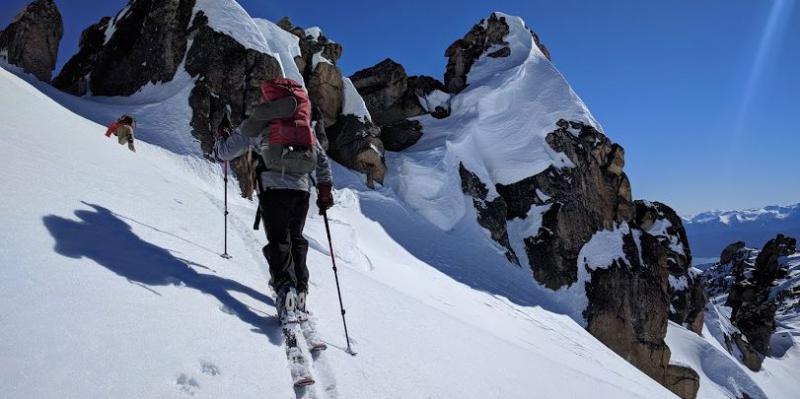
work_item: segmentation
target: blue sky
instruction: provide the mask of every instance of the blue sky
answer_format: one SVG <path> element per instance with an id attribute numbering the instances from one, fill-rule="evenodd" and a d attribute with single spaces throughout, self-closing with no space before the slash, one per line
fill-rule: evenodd
<path id="1" fill-rule="evenodd" d="M 243 0 L 239 2 L 253 15 L 275 20 L 286 15 L 301 26 L 320 25 L 328 36 L 344 45 L 344 54 L 340 64 L 346 75 L 390 57 L 404 65 L 410 74 L 426 74 L 441 78 L 445 67 L 444 49 L 475 23 L 495 10 L 522 16 L 548 46 L 554 62 L 603 125 L 608 135 L 626 148 L 626 171 L 631 178 L 634 197 L 666 202 L 685 214 L 710 209 L 728 209 L 800 202 L 800 128 L 795 120 L 800 108 L 800 0 L 755 0 L 591 1 L 563 0 L 558 2 L 525 0 L 475 1 L 297 1 Z M 60 53 L 61 64 L 76 51 L 80 31 L 104 15 L 112 15 L 125 4 L 125 0 L 56 0 L 65 18 L 65 34 Z M 27 0 L 4 0 L 0 6 L 0 25 L 5 26 Z"/>

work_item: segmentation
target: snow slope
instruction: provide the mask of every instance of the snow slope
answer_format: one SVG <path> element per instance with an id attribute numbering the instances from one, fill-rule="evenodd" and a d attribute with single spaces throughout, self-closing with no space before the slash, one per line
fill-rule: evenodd
<path id="1" fill-rule="evenodd" d="M 337 206 L 330 213 L 348 319 L 358 356 L 346 355 L 322 222 L 313 212 L 307 223 L 312 290 L 308 301 L 331 348 L 312 363 L 318 383 L 312 391 L 293 391 L 271 299 L 266 288 L 266 266 L 260 251 L 264 237 L 250 229 L 254 205 L 235 195 L 230 195 L 229 248 L 233 260 L 221 259 L 223 190 L 219 168 L 191 154 L 179 154 L 142 142 L 136 154 L 102 136 L 105 128 L 71 112 L 4 68 L 0 70 L 0 106 L 4 122 L 0 127 L 0 156 L 14 172 L 1 174 L 0 241 L 0 390 L 5 398 L 54 397 L 194 397 L 441 398 L 616 397 L 665 398 L 673 395 L 598 342 L 570 318 L 547 311 L 547 301 L 524 270 L 510 268 L 481 231 L 464 222 L 445 233 L 403 204 L 390 190 L 368 191 L 354 173 L 335 167 Z M 79 109 L 85 100 L 60 95 L 57 100 Z M 58 121 L 58 130 L 40 121 Z"/>

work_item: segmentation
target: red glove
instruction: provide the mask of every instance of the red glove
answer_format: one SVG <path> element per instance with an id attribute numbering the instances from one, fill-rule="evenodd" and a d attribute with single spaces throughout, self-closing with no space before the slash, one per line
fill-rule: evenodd
<path id="1" fill-rule="evenodd" d="M 330 209 L 334 203 L 331 190 L 332 190 L 331 183 L 320 183 L 318 186 L 318 197 L 316 203 L 319 209 L 319 214 L 322 215 L 324 214 L 326 210 Z"/>
<path id="2" fill-rule="evenodd" d="M 219 128 L 218 128 L 214 136 L 216 140 L 222 139 L 226 139 L 230 136 L 231 130 L 228 128 L 221 127 Z"/>

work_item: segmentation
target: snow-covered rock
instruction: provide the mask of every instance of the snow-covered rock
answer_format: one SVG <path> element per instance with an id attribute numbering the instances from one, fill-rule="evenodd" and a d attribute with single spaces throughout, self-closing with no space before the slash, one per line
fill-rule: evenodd
<path id="1" fill-rule="evenodd" d="M 743 242 L 734 243 L 727 247 L 721 256 L 722 261 L 707 269 L 703 275 L 706 287 L 721 327 L 716 329 L 715 337 L 753 371 L 759 371 L 765 356 L 781 357 L 789 347 L 794 345 L 793 340 L 783 337 L 797 332 L 800 326 L 800 253 L 796 253 L 796 239 L 779 234 L 759 250 L 747 248 Z"/>
<path id="2" fill-rule="evenodd" d="M 663 203 L 640 200 L 636 200 L 636 224 L 645 232 L 657 238 L 667 258 L 667 270 L 669 274 L 670 301 L 669 318 L 674 322 L 684 326 L 698 334 L 702 333 L 704 310 L 707 300 L 701 278 L 692 268 L 692 254 L 688 238 L 681 219 L 673 209 Z"/>

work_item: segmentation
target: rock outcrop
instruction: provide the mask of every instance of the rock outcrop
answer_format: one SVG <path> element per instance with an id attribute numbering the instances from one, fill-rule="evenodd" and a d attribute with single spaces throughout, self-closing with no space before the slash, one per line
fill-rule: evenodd
<path id="1" fill-rule="evenodd" d="M 771 297 L 773 283 L 778 279 L 785 277 L 788 273 L 778 262 L 779 257 L 787 256 L 796 252 L 796 240 L 779 234 L 776 238 L 769 241 L 756 257 L 754 267 L 749 270 L 745 269 L 729 292 L 726 305 L 731 306 L 731 321 L 744 335 L 755 350 L 765 355 L 770 354 L 770 338 L 776 327 L 775 316 L 779 303 Z"/>
<path id="2" fill-rule="evenodd" d="M 245 47 L 229 36 L 211 29 L 203 12 L 199 10 L 190 29 L 192 44 L 186 55 L 185 67 L 187 72 L 197 80 L 189 98 L 189 102 L 193 112 L 191 121 L 192 133 L 200 142 L 204 153 L 209 153 L 213 147 L 213 135 L 228 107 L 231 112 L 231 121 L 235 127 L 249 114 L 252 106 L 260 103 L 261 99 L 260 85 L 262 81 L 281 76 L 281 67 L 277 60 L 271 56 Z M 230 164 L 238 177 L 243 196 L 250 197 L 254 189 L 252 177 L 255 169 L 253 158 L 241 157 Z"/>
<path id="3" fill-rule="evenodd" d="M 749 368 L 754 371 L 760 370 L 764 357 L 771 356 L 777 351 L 770 345 L 777 326 L 778 315 L 796 315 L 800 310 L 800 276 L 792 271 L 800 269 L 800 254 L 797 254 L 796 239 L 779 234 L 774 238 L 767 242 L 762 250 L 750 249 L 741 241 L 730 244 L 721 252 L 720 261 L 704 273 L 705 288 L 710 296 L 717 298 L 716 305 L 730 307 L 729 330 L 724 332 L 724 342 L 728 350 L 737 357 Z"/>
<path id="4" fill-rule="evenodd" d="M 52 81 L 53 86 L 63 91 L 76 95 L 83 95 L 89 92 L 89 77 L 98 61 L 97 57 L 101 54 L 105 41 L 105 33 L 112 18 L 107 16 L 102 18 L 99 22 L 86 28 L 82 33 L 80 37 L 78 53 L 72 56 L 62 68 L 60 73 Z"/>
<path id="5" fill-rule="evenodd" d="M 342 46 L 326 37 L 319 28 L 315 27 L 307 29 L 298 26 L 294 26 L 288 18 L 283 18 L 278 22 L 278 26 L 298 37 L 298 42 L 301 52 L 299 56 L 295 57 L 295 62 L 305 81 L 311 101 L 320 109 L 326 128 L 336 123 L 338 116 L 342 113 L 343 99 L 343 86 L 342 73 L 336 64 L 343 51 Z"/>
<path id="6" fill-rule="evenodd" d="M 450 45 L 445 51 L 445 55 L 448 59 L 444 80 L 445 86 L 450 93 L 457 93 L 463 90 L 467 85 L 467 75 L 475 61 L 485 52 L 492 47 L 499 47 L 488 56 L 497 57 L 505 57 L 511 54 L 504 37 L 509 33 L 509 27 L 505 20 L 505 17 L 492 13 L 490 17 L 473 26 L 471 30 L 462 38 Z"/>
<path id="7" fill-rule="evenodd" d="M 350 77 L 355 87 L 363 98 L 373 120 L 383 130 L 381 137 L 388 151 L 402 151 L 417 142 L 423 133 L 422 124 L 410 118 L 428 113 L 437 118 L 445 118 L 450 114 L 449 103 L 450 95 L 444 91 L 444 85 L 434 78 L 426 76 L 408 76 L 403 66 L 388 58 L 374 66 L 358 71 Z"/>
<path id="8" fill-rule="evenodd" d="M 380 125 L 390 124 L 413 116 L 420 115 L 426 112 L 420 104 L 414 92 L 409 89 L 409 79 L 403 66 L 387 58 L 374 66 L 358 71 L 350 77 L 354 85 L 365 102 L 374 122 Z"/>
<path id="9" fill-rule="evenodd" d="M 656 380 L 686 398 L 693 398 L 699 386 L 699 377 L 693 370 L 669 364 L 670 350 L 664 341 L 668 319 L 676 320 L 696 332 L 701 331 L 705 298 L 699 281 L 690 269 L 691 255 L 683 228 L 676 213 L 664 204 L 632 201 L 629 180 L 623 171 L 625 151 L 593 127 L 579 122 L 560 120 L 546 140 L 553 149 L 565 154 L 576 167 L 559 169 L 552 166 L 541 173 L 513 184 L 495 186 L 500 196 L 488 201 L 488 190 L 473 173 L 461 166 L 462 188 L 471 197 L 478 214 L 478 221 L 506 251 L 507 259 L 520 264 L 520 254 L 513 251 L 507 230 L 508 222 L 515 218 L 527 218 L 530 212 L 544 209 L 538 234 L 523 239 L 525 254 L 531 265 L 534 278 L 546 287 L 555 290 L 579 283 L 578 267 L 583 267 L 578 254 L 596 232 L 624 226 L 623 247 L 625 258 L 590 272 L 591 278 L 585 285 L 588 306 L 584 313 L 588 330 L 602 342 Z"/>
<path id="10" fill-rule="evenodd" d="M 466 35 L 449 46 L 445 51 L 445 55 L 448 59 L 444 81 L 445 86 L 450 93 L 457 93 L 463 90 L 467 85 L 467 75 L 475 61 L 487 50 L 492 49 L 488 56 L 498 58 L 510 56 L 510 50 L 504 37 L 509 33 L 509 27 L 503 15 L 498 13 L 492 13 L 489 18 L 483 20 L 474 26 Z M 534 41 L 546 58 L 550 59 L 550 53 L 536 34 L 530 31 Z"/>
<path id="11" fill-rule="evenodd" d="M 63 34 L 63 24 L 61 15 L 53 0 L 36 0 L 26 6 L 4 30 L 0 32 L 0 58 L 11 64 L 21 67 L 24 71 L 32 74 L 42 81 L 49 82 L 56 65 L 59 45 Z"/>
<path id="12" fill-rule="evenodd" d="M 103 19 L 97 24 L 85 30 L 79 46 L 83 53 L 79 52 L 70 61 L 74 66 L 69 69 L 64 69 L 55 80 L 58 88 L 76 95 L 85 95 L 86 91 L 75 90 L 83 86 L 94 95 L 107 96 L 129 96 L 148 83 L 168 82 L 172 80 L 188 49 L 189 23 L 193 16 L 194 0 L 175 0 L 167 1 L 145 0 L 136 0 L 131 2 L 112 19 L 105 24 Z M 88 72 L 88 85 L 78 83 L 87 76 L 77 74 L 84 71 Z M 103 43 L 98 47 L 100 30 L 104 31 Z"/>
<path id="13" fill-rule="evenodd" d="M 669 319 L 688 328 L 698 334 L 702 332 L 704 309 L 707 299 L 699 270 L 692 268 L 692 257 L 688 239 L 681 219 L 676 212 L 663 203 L 636 200 L 636 223 L 641 229 L 655 237 L 661 243 L 667 257 L 667 266 L 670 295 Z"/>
<path id="14" fill-rule="evenodd" d="M 213 134 L 227 108 L 231 110 L 230 117 L 235 126 L 247 116 L 250 107 L 260 102 L 260 81 L 280 76 L 280 65 L 272 56 L 246 47 L 230 36 L 212 29 L 203 10 L 195 10 L 195 0 L 133 0 L 112 19 L 106 17 L 83 32 L 78 52 L 66 65 L 53 82 L 59 89 L 77 95 L 130 96 L 148 84 L 155 84 L 172 81 L 181 66 L 196 81 L 188 100 L 192 109 L 191 126 L 193 135 L 199 142 L 203 153 L 209 154 L 213 145 Z M 246 177 L 252 172 L 252 166 L 242 158 L 232 162 L 232 168 L 238 176 L 243 195 L 249 197 L 253 191 L 252 179 Z"/>
<path id="15" fill-rule="evenodd" d="M 495 188 L 500 195 L 493 204 L 484 204 L 490 208 L 507 208 L 504 219 L 526 218 L 532 206 L 548 206 L 542 217 L 542 226 L 537 235 L 524 238 L 526 254 L 531 264 L 536 265 L 533 271 L 535 279 L 552 290 L 575 283 L 577 279 L 578 254 L 583 246 L 596 231 L 613 228 L 617 223 L 631 220 L 634 213 L 634 206 L 631 196 L 630 182 L 622 170 L 624 163 L 624 150 L 593 127 L 580 122 L 560 120 L 555 123 L 554 129 L 547 137 L 547 142 L 555 151 L 562 152 L 577 167 L 559 169 L 552 166 L 538 174 L 509 185 L 499 185 Z M 507 237 L 507 233 L 500 231 L 497 235 Z M 501 239 L 501 245 L 508 239 Z"/>
<path id="16" fill-rule="evenodd" d="M 328 131 L 328 138 L 331 144 L 329 153 L 333 158 L 349 168 L 364 172 L 367 177 L 367 187 L 374 188 L 376 182 L 382 184 L 386 171 L 385 162 L 383 156 L 384 151 L 383 144 L 380 139 L 381 129 L 370 122 L 353 115 L 341 115 L 336 123 Z"/>

